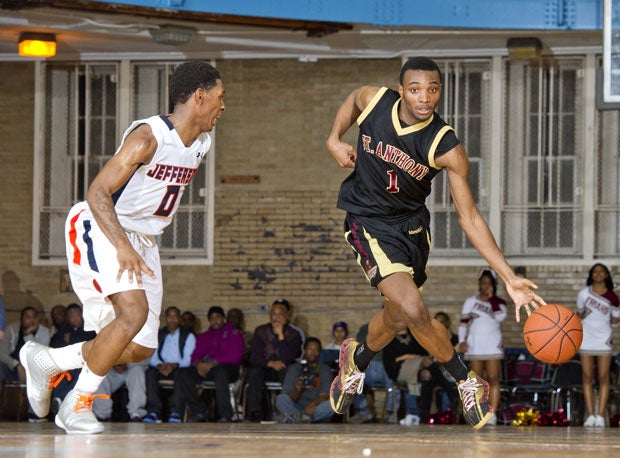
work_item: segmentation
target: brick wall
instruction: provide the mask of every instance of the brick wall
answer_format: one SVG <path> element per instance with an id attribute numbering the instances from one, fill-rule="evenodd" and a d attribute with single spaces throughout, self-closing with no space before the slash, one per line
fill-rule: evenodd
<path id="1" fill-rule="evenodd" d="M 321 61 L 313 63 L 303 63 L 293 60 L 226 61 L 217 63 L 225 82 L 227 111 L 217 127 L 215 202 L 215 261 L 213 266 L 164 266 L 165 306 L 173 305 L 196 312 L 206 328 L 206 310 L 212 305 L 241 308 L 245 312 L 248 330 L 269 320 L 264 307 L 280 296 L 289 299 L 294 307 L 294 322 L 325 343 L 329 342 L 332 322 L 346 320 L 354 333 L 381 306 L 381 297 L 366 282 L 341 234 L 343 213 L 335 208 L 338 186 L 349 171 L 339 169 L 323 145 L 337 108 L 348 93 L 360 84 L 394 85 L 400 68 L 400 60 Z M 59 267 L 33 267 L 31 263 L 32 175 L 34 66 L 30 64 L 0 63 L 0 73 L 15 76 L 0 80 L 0 108 L 11 114 L 0 126 L 1 189 L 0 252 L 1 293 L 8 309 L 18 310 L 25 304 L 40 303 L 47 312 L 56 303 L 67 304 L 77 299 L 73 294 L 59 292 Z M 484 265 L 481 259 L 477 267 L 448 267 L 431 265 L 424 295 L 432 314 L 442 309 L 450 313 L 455 331 L 463 300 L 476 291 L 478 271 Z M 541 293 L 549 301 L 573 306 L 577 291 L 584 285 L 588 267 L 527 267 L 527 275 L 539 283 Z M 513 306 L 503 326 L 506 346 L 523 346 L 520 334 L 522 325 L 515 322 Z M 221 183 L 221 178 L 229 175 L 259 175 L 260 183 L 246 184 Z M 354 129 L 344 139 L 355 142 Z"/>

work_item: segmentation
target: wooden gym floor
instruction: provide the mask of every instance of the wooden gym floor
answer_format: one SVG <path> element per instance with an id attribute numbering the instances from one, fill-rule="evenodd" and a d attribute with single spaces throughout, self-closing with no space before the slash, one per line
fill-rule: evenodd
<path id="1" fill-rule="evenodd" d="M 616 428 L 586 429 L 582 427 L 534 427 L 494 426 L 475 431 L 464 425 L 444 425 L 408 427 L 384 424 L 364 424 L 289 425 L 244 423 L 222 424 L 217 423 L 177 424 L 107 423 L 105 432 L 98 435 L 67 435 L 52 423 L 34 424 L 23 422 L 0 423 L 0 457 L 21 457 L 34 458 L 53 457 L 84 458 L 92 457 L 131 458 L 237 457 L 302 458 L 413 457 L 468 457 L 475 458 L 548 457 L 553 458 L 576 457 L 617 458 L 620 454 L 620 431 Z"/>

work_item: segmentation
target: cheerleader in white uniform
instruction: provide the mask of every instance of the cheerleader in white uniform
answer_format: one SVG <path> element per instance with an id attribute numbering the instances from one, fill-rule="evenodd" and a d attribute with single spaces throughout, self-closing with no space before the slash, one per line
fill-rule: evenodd
<path id="1" fill-rule="evenodd" d="M 507 317 L 507 309 L 505 300 L 496 296 L 497 282 L 495 272 L 490 269 L 484 269 L 479 276 L 479 292 L 465 300 L 462 308 L 460 325 L 458 330 L 459 344 L 459 350 L 465 353 L 465 357 L 470 363 L 472 370 L 486 378 L 490 386 L 489 402 L 493 409 L 498 410 L 500 399 L 500 370 L 504 352 L 500 323 Z M 497 422 L 495 418 L 488 423 Z"/>
<path id="2" fill-rule="evenodd" d="M 587 287 L 579 292 L 577 299 L 578 314 L 582 321 L 583 329 L 583 340 L 580 349 L 580 357 L 582 365 L 584 399 L 587 416 L 584 427 L 604 427 L 606 406 L 608 400 L 610 388 L 610 370 L 612 350 L 612 327 L 620 323 L 619 297 L 613 291 L 614 285 L 608 268 L 599 262 L 590 269 L 587 281 Z M 598 376 L 599 394 L 598 413 L 594 414 L 594 391 L 593 386 L 595 358 Z"/>

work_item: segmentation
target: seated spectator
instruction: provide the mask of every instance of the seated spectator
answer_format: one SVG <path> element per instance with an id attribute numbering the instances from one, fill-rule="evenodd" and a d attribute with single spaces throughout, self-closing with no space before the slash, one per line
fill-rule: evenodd
<path id="1" fill-rule="evenodd" d="M 427 357 L 428 353 L 417 341 L 408 329 L 396 334 L 394 339 L 383 349 L 383 361 L 386 372 L 391 379 L 396 381 L 405 383 L 407 386 L 407 392 L 405 396 L 407 416 L 401 420 L 399 424 L 408 426 L 420 424 L 420 413 L 418 407 L 418 397 L 420 394 L 420 385 L 418 379 L 419 371 L 423 364 L 428 365 L 430 360 Z M 396 392 L 396 405 L 399 405 L 400 392 Z"/>
<path id="2" fill-rule="evenodd" d="M 249 358 L 250 348 L 252 337 L 252 333 L 245 330 L 245 326 L 244 315 L 240 309 L 236 308 L 230 308 L 227 314 L 226 321 L 234 326 L 233 327 L 241 332 L 244 338 L 244 355 L 242 359 L 242 367 L 247 365 Z"/>
<path id="3" fill-rule="evenodd" d="M 49 346 L 52 348 L 60 348 L 80 342 L 91 340 L 96 336 L 96 331 L 84 331 L 84 322 L 81 305 L 73 303 L 62 308 L 66 321 L 51 338 Z M 51 411 L 53 416 L 58 410 L 60 404 L 70 390 L 74 387 L 81 369 L 75 369 L 68 371 L 70 376 L 61 380 L 58 385 L 53 388 Z M 54 321 L 53 317 L 52 313 L 52 321 Z"/>
<path id="4" fill-rule="evenodd" d="M 291 321 L 292 312 L 292 308 L 289 301 L 285 299 L 276 299 L 273 304 L 281 304 L 285 306 L 287 310 L 288 324 L 291 327 L 299 333 L 301 337 L 301 343 L 297 360 L 299 363 L 302 358 L 304 348 L 305 340 L 306 339 L 304 330 L 302 329 Z"/>
<path id="5" fill-rule="evenodd" d="M 304 351 L 304 358 L 301 363 L 295 363 L 287 368 L 281 394 L 276 397 L 276 407 L 280 414 L 278 421 L 282 423 L 312 423 L 329 422 L 333 415 L 329 399 L 329 392 L 333 378 L 333 374 L 330 367 L 318 361 L 321 350 L 321 341 L 310 336 L 305 342 Z"/>
<path id="6" fill-rule="evenodd" d="M 255 422 L 263 420 L 262 400 L 265 381 L 272 381 L 283 382 L 286 372 L 286 368 L 293 363 L 301 355 L 302 335 L 289 324 L 289 312 L 288 301 L 278 300 L 271 305 L 270 312 L 270 322 L 257 327 L 254 332 L 251 344 L 249 365 L 246 376 L 247 392 L 248 420 Z"/>
<path id="7" fill-rule="evenodd" d="M 233 409 L 230 402 L 229 383 L 235 382 L 239 376 L 239 368 L 244 349 L 243 335 L 231 324 L 226 322 L 224 310 L 218 306 L 213 306 L 208 310 L 209 329 L 197 336 L 195 349 L 191 357 L 192 366 L 179 369 L 175 377 L 174 388 L 174 403 L 169 422 L 182 422 L 182 413 L 188 405 L 192 415 L 188 422 L 199 422 L 206 421 L 208 417 L 207 406 L 198 394 L 197 385 L 204 380 L 214 381 L 217 413 L 221 422 L 231 422 L 233 417 Z"/>
<path id="8" fill-rule="evenodd" d="M 333 340 L 329 344 L 324 347 L 325 350 L 339 350 L 342 343 L 348 336 L 348 326 L 346 322 L 342 321 L 338 321 L 333 324 L 332 332 Z"/>
<path id="9" fill-rule="evenodd" d="M 57 331 L 63 327 L 67 323 L 66 312 L 66 308 L 63 304 L 54 305 L 50 311 L 50 315 L 52 324 L 50 330 L 50 336 L 53 338 Z"/>
<path id="10" fill-rule="evenodd" d="M 1 295 L 0 297 L 0 340 L 4 339 L 5 334 L 6 322 L 6 313 L 2 299 Z"/>
<path id="11" fill-rule="evenodd" d="M 422 422 L 426 423 L 430 417 L 432 401 L 435 388 L 440 388 L 437 392 L 436 406 L 438 410 L 444 412 L 449 409 L 455 409 L 458 405 L 459 397 L 454 379 L 433 359 L 429 366 L 421 368 L 419 375 L 420 379 L 420 389 L 419 408 Z M 447 329 L 453 346 L 458 345 L 458 336 L 451 330 L 451 321 L 449 315 L 444 312 L 437 312 L 434 317 L 438 321 Z"/>
<path id="12" fill-rule="evenodd" d="M 125 385 L 128 393 L 128 402 L 125 407 L 128 415 L 131 422 L 142 422 L 146 412 L 145 406 L 146 402 L 145 370 L 149 360 L 147 360 L 137 363 L 129 363 L 116 365 L 111 369 L 103 380 L 96 392 L 92 407 L 94 415 L 101 421 L 111 421 L 113 407 L 112 394 Z"/>
<path id="13" fill-rule="evenodd" d="M 186 311 L 181 314 L 180 319 L 180 327 L 189 331 L 196 336 L 197 332 L 197 320 L 196 315 L 190 311 Z"/>
<path id="14" fill-rule="evenodd" d="M 19 352 L 25 343 L 32 340 L 45 345 L 49 345 L 50 339 L 49 329 L 39 324 L 39 315 L 37 310 L 31 306 L 26 306 L 21 310 L 20 321 L 13 323 L 6 327 L 4 339 L 0 340 L 0 393 L 5 381 L 16 381 L 22 384 L 26 382 L 25 377 L 25 371 L 19 359 Z"/>
<path id="15" fill-rule="evenodd" d="M 191 356 L 196 346 L 196 336 L 186 327 L 180 327 L 181 317 L 180 310 L 174 306 L 165 309 L 165 318 L 166 326 L 160 329 L 158 333 L 158 347 L 151 357 L 145 374 L 147 402 L 146 409 L 148 413 L 142 420 L 146 423 L 161 423 L 163 407 L 159 385 L 159 380 L 174 380 L 179 368 L 189 367 L 191 363 Z"/>

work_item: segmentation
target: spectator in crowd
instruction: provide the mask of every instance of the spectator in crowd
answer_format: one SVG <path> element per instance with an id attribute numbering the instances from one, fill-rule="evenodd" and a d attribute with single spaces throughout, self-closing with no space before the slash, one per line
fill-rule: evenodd
<path id="1" fill-rule="evenodd" d="M 420 369 L 427 359 L 428 353 L 413 336 L 409 330 L 405 329 L 397 334 L 393 340 L 383 349 L 383 361 L 386 372 L 393 381 L 404 382 L 407 386 L 407 392 L 405 396 L 406 408 L 406 415 L 399 424 L 408 426 L 420 424 L 420 413 L 418 407 L 418 397 L 420 394 L 420 388 L 418 377 Z M 396 392 L 396 405 L 400 403 L 399 392 Z M 391 415 L 395 414 L 392 410 Z"/>
<path id="2" fill-rule="evenodd" d="M 84 331 L 84 322 L 81 305 L 73 303 L 66 307 L 62 306 L 63 316 L 66 315 L 66 321 L 52 337 L 49 344 L 51 348 L 60 348 L 69 345 L 93 339 L 97 334 L 93 331 Z M 54 416 L 66 394 L 75 386 L 80 369 L 74 369 L 69 371 L 70 377 L 63 378 L 52 390 L 52 405 L 50 409 Z M 52 312 L 52 322 L 54 315 Z"/>
<path id="3" fill-rule="evenodd" d="M 346 322 L 342 321 L 338 321 L 333 324 L 332 330 L 332 334 L 333 340 L 329 344 L 324 347 L 327 350 L 340 350 L 341 345 L 348 336 L 348 326 Z"/>
<path id="4" fill-rule="evenodd" d="M 321 350 L 321 341 L 316 338 L 310 337 L 305 341 L 304 352 L 304 359 L 300 362 L 294 363 L 287 368 L 281 394 L 276 399 L 276 408 L 280 414 L 278 421 L 282 423 L 312 423 L 329 422 L 333 415 L 329 399 L 329 391 L 333 376 L 331 368 L 327 365 L 318 361 Z"/>
<path id="5" fill-rule="evenodd" d="M 32 306 L 26 306 L 21 310 L 20 317 L 20 321 L 13 323 L 6 327 L 4 339 L 0 340 L 0 392 L 5 381 L 17 381 L 21 383 L 26 383 L 26 376 L 24 368 L 19 359 L 19 351 L 27 341 L 34 341 L 44 345 L 48 345 L 50 341 L 50 336 L 48 328 L 39 324 L 39 315 L 37 310 Z"/>
<path id="6" fill-rule="evenodd" d="M 249 361 L 250 349 L 253 334 L 250 332 L 245 330 L 245 324 L 244 313 L 238 308 L 231 308 L 227 313 L 226 322 L 232 324 L 234 328 L 238 330 L 242 333 L 244 340 L 244 354 L 242 360 L 241 366 L 242 374 L 240 374 L 240 378 L 243 378 L 244 374 L 243 373 L 245 367 L 247 367 Z"/>
<path id="7" fill-rule="evenodd" d="M 422 422 L 427 422 L 430 416 L 431 407 L 435 388 L 440 388 L 437 393 L 436 406 L 438 410 L 443 411 L 456 407 L 455 404 L 458 400 L 458 394 L 455 381 L 433 357 L 429 365 L 420 369 L 420 389 L 419 408 Z M 451 330 L 451 321 L 449 316 L 446 312 L 440 311 L 435 314 L 434 318 L 444 326 L 450 336 L 450 341 L 454 347 L 458 344 L 458 336 Z"/>
<path id="8" fill-rule="evenodd" d="M 288 325 L 298 332 L 301 337 L 301 344 L 297 360 L 300 361 L 302 357 L 306 336 L 305 338 L 305 333 L 303 329 L 295 324 L 291 321 L 291 317 L 293 312 L 289 301 L 285 299 L 276 299 L 273 304 L 281 304 L 285 306 L 287 310 L 288 322 L 287 320 Z"/>
<path id="9" fill-rule="evenodd" d="M 195 335 L 197 334 L 197 320 L 196 315 L 190 311 L 186 311 L 181 314 L 180 321 L 180 327 L 186 329 Z"/>
<path id="10" fill-rule="evenodd" d="M 248 420 L 255 422 L 263 420 L 262 400 L 265 381 L 283 382 L 286 372 L 286 368 L 294 362 L 301 355 L 302 335 L 289 324 L 289 310 L 288 301 L 278 300 L 271 305 L 270 312 L 270 322 L 259 326 L 254 331 L 251 345 L 249 365 L 246 376 L 248 414 Z"/>
<path id="11" fill-rule="evenodd" d="M 188 328 L 180 326 L 181 318 L 180 310 L 173 305 L 165 310 L 165 319 L 166 325 L 158 331 L 158 347 L 150 359 L 145 375 L 147 400 L 146 409 L 148 413 L 142 420 L 146 423 L 157 423 L 161 422 L 163 407 L 159 386 L 159 380 L 174 380 L 179 368 L 189 367 L 191 363 L 191 356 L 196 346 L 196 337 Z"/>
<path id="12" fill-rule="evenodd" d="M 209 329 L 197 336 L 195 349 L 191 357 L 192 366 L 178 370 L 175 378 L 174 389 L 174 406 L 170 416 L 169 422 L 182 422 L 182 413 L 187 405 L 191 412 L 190 422 L 199 422 L 206 421 L 208 417 L 207 407 L 199 395 L 196 387 L 204 380 L 213 381 L 215 386 L 216 407 L 220 422 L 230 422 L 233 418 L 233 410 L 230 400 L 229 384 L 235 382 L 239 376 L 239 369 L 244 350 L 243 334 L 230 323 L 226 323 L 224 310 L 218 306 L 211 306 L 208 312 Z"/>
<path id="13" fill-rule="evenodd" d="M 145 370 L 149 360 L 145 360 L 137 363 L 126 363 L 113 366 L 104 379 L 95 394 L 92 407 L 95 415 L 99 421 L 111 421 L 113 407 L 112 394 L 124 386 L 126 386 L 128 395 L 128 402 L 125 407 L 128 415 L 131 422 L 142 422 L 146 412 L 145 408 L 146 402 Z"/>
<path id="14" fill-rule="evenodd" d="M 59 329 L 63 328 L 67 321 L 66 312 L 66 307 L 61 304 L 56 304 L 50 311 L 50 316 L 52 324 L 50 328 L 50 336 L 53 338 L 56 333 Z"/>
<path id="15" fill-rule="evenodd" d="M 583 324 L 583 339 L 579 352 L 582 365 L 582 380 L 586 419 L 584 423 L 584 427 L 606 427 L 605 417 L 610 390 L 610 371 L 613 348 L 612 327 L 616 327 L 620 321 L 620 301 L 614 290 L 614 285 L 610 271 L 605 265 L 598 263 L 591 266 L 586 283 L 586 287 L 581 290 L 577 297 L 578 314 Z M 595 412 L 594 377 L 595 361 L 598 375 L 598 408 Z"/>
<path id="16" fill-rule="evenodd" d="M 466 299 L 462 307 L 461 322 L 458 330 L 459 344 L 459 351 L 465 352 L 465 359 L 469 361 L 472 371 L 486 379 L 489 385 L 488 401 L 493 410 L 497 411 L 500 400 L 500 377 L 501 363 L 504 357 L 503 341 L 500 324 L 507 317 L 507 308 L 505 300 L 497 296 L 497 275 L 491 268 L 485 268 L 480 274 L 478 280 L 478 293 Z M 495 425 L 497 421 L 497 416 L 493 413 L 488 421 L 488 425 Z"/>
<path id="17" fill-rule="evenodd" d="M 6 313 L 3 301 L 1 295 L 0 297 L 0 340 L 4 339 L 5 334 L 6 322 Z"/>
<path id="18" fill-rule="evenodd" d="M 27 342 L 32 341 L 45 345 L 49 345 L 50 339 L 49 329 L 39 323 L 40 317 L 37 309 L 32 306 L 26 306 L 21 310 L 20 317 L 20 321 L 13 323 L 6 327 L 4 339 L 0 340 L 0 395 L 2 394 L 4 383 L 9 381 L 18 382 L 22 384 L 26 383 L 26 372 L 24 366 L 20 363 L 19 354 L 20 350 Z M 47 421 L 45 419 L 41 420 L 29 407 L 29 422 Z M 59 374 L 50 382 L 55 383 L 61 380 L 64 374 Z"/>

